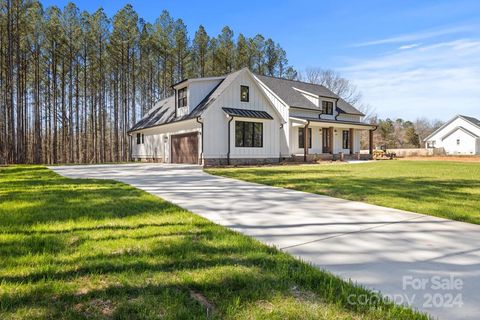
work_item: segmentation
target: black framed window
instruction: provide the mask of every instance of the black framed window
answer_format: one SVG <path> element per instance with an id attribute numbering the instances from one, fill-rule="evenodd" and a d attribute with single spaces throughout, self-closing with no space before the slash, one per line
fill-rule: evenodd
<path id="1" fill-rule="evenodd" d="M 249 102 L 249 87 L 247 86 L 241 85 L 240 92 L 240 100 L 243 102 Z"/>
<path id="2" fill-rule="evenodd" d="M 333 102 L 329 101 L 322 101 L 322 113 L 324 114 L 333 115 Z"/>
<path id="3" fill-rule="evenodd" d="M 457 139 L 456 141 L 457 145 L 460 145 L 460 139 Z"/>
<path id="4" fill-rule="evenodd" d="M 184 107 L 187 106 L 187 88 L 181 88 L 183 89 L 179 89 L 177 93 L 178 97 L 177 95 L 178 105 L 177 103 L 178 108 Z"/>
<path id="5" fill-rule="evenodd" d="M 298 137 L 299 141 L 298 139 L 299 148 L 304 148 L 304 144 L 305 138 L 304 136 L 305 128 L 299 128 Z M 310 128 L 308 128 L 308 141 L 309 147 L 307 148 L 312 148 L 312 129 Z"/>
<path id="6" fill-rule="evenodd" d="M 136 135 L 136 140 L 137 144 L 141 144 L 141 135 L 142 134 L 138 133 Z"/>
<path id="7" fill-rule="evenodd" d="M 343 149 L 349 149 L 350 147 L 350 134 L 349 130 L 343 130 L 343 140 L 342 138 Z"/>
<path id="8" fill-rule="evenodd" d="M 257 122 L 235 121 L 235 147 L 263 147 L 263 123 Z"/>
<path id="9" fill-rule="evenodd" d="M 141 143 L 144 144 L 144 134 L 142 134 L 141 137 Z"/>

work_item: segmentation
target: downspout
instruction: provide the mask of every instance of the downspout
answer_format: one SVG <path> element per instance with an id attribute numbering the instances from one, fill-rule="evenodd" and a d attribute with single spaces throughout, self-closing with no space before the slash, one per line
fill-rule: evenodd
<path id="1" fill-rule="evenodd" d="M 201 124 L 201 149 L 200 158 L 201 164 L 203 164 L 203 160 L 204 144 L 204 125 L 203 121 L 200 121 L 201 117 L 199 115 L 197 118 L 196 116 L 196 121 Z"/>
<path id="2" fill-rule="evenodd" d="M 228 122 L 228 145 L 227 160 L 227 164 L 230 165 L 230 161 L 231 145 L 231 123 L 234 118 L 235 117 L 231 116 L 229 121 Z"/>
<path id="3" fill-rule="evenodd" d="M 174 97 L 175 113 L 175 118 L 177 118 L 178 117 L 177 112 L 178 109 L 177 104 L 178 99 L 177 98 L 177 91 L 178 90 L 174 89 Z"/>
<path id="4" fill-rule="evenodd" d="M 131 133 L 128 134 L 128 135 L 130 139 L 129 138 L 130 149 L 129 147 L 130 151 L 130 157 L 129 162 L 131 162 L 133 158 L 133 145 L 132 140 L 133 138 Z"/>

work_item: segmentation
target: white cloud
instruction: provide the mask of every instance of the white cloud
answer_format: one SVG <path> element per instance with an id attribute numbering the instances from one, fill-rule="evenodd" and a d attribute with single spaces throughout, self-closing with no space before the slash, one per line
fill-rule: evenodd
<path id="1" fill-rule="evenodd" d="M 408 50 L 399 50 L 365 60 L 353 62 L 341 70 L 346 77 L 354 81 L 363 94 L 365 102 L 371 104 L 382 117 L 399 117 L 413 119 L 423 116 L 445 120 L 454 115 L 460 113 L 469 114 L 473 116 L 480 116 L 480 40 L 461 39 L 455 41 L 436 43 L 431 45 L 413 47 Z"/>
<path id="2" fill-rule="evenodd" d="M 404 45 L 399 47 L 399 50 L 406 50 L 415 48 L 420 46 L 422 44 L 418 43 L 414 43 L 412 44 Z"/>
<path id="3" fill-rule="evenodd" d="M 428 30 L 415 33 L 406 34 L 387 38 L 354 44 L 353 47 L 364 47 L 377 45 L 398 43 L 402 43 L 422 40 L 429 39 L 437 37 L 475 30 L 475 26 L 466 25 L 462 26 L 457 26 L 448 28 L 444 28 L 435 30 Z"/>

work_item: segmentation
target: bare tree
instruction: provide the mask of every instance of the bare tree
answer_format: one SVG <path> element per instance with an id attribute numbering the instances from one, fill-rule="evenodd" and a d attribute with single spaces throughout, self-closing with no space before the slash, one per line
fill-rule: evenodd
<path id="1" fill-rule="evenodd" d="M 416 133 L 418 134 L 421 146 L 424 146 L 425 142 L 423 140 L 430 135 L 430 134 L 443 125 L 443 122 L 439 120 L 429 120 L 425 118 L 419 118 L 413 123 Z"/>
<path id="2" fill-rule="evenodd" d="M 349 80 L 343 77 L 337 72 L 331 69 L 313 68 L 307 68 L 304 73 L 300 78 L 308 82 L 325 86 L 327 88 L 350 104 L 354 106 L 365 114 L 365 119 L 370 119 L 375 113 L 374 107 L 362 101 L 362 95 L 358 88 Z"/>

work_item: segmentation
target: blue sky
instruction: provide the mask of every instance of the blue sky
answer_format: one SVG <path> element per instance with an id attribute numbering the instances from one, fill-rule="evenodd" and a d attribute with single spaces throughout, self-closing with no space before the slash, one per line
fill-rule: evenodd
<path id="1" fill-rule="evenodd" d="M 332 68 L 354 82 L 363 94 L 363 102 L 371 105 L 381 117 L 414 119 L 424 117 L 446 120 L 456 114 L 465 114 L 480 117 L 480 1 L 428 1 L 369 1 L 259 1 L 176 1 L 172 0 L 156 1 L 104 1 L 79 0 L 74 2 L 83 10 L 93 11 L 102 6 L 110 17 L 127 3 L 131 3 L 140 16 L 153 23 L 163 9 L 167 9 L 174 18 L 182 18 L 188 26 L 191 38 L 200 24 L 204 25 L 209 34 L 218 34 L 224 25 L 229 25 L 236 34 L 241 33 L 250 36 L 260 33 L 279 42 L 286 51 L 291 64 L 299 70 L 311 67 Z M 52 5 L 63 7 L 68 1 L 41 1 L 45 6 Z"/>

